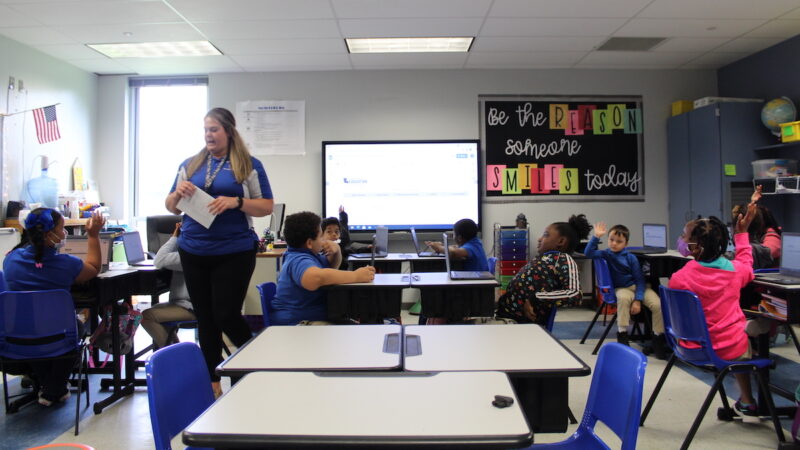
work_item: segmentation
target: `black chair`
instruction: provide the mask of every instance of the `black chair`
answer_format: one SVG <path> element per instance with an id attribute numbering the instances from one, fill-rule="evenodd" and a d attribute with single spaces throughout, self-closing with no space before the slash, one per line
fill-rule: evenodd
<path id="1" fill-rule="evenodd" d="M 146 220 L 147 240 L 147 250 L 153 258 L 159 249 L 171 236 L 175 228 L 175 224 L 182 221 L 182 215 L 167 215 L 147 216 Z"/>

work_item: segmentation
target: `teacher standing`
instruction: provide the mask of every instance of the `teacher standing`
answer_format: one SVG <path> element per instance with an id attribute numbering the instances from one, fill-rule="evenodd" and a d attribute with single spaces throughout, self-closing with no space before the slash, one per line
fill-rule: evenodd
<path id="1" fill-rule="evenodd" d="M 226 334 L 236 346 L 242 346 L 252 335 L 241 313 L 245 296 L 255 265 L 258 238 L 252 227 L 251 216 L 262 217 L 271 213 L 273 206 L 272 191 L 261 161 L 251 156 L 235 127 L 235 117 L 225 108 L 214 108 L 205 115 L 204 124 L 206 146 L 196 155 L 181 164 L 175 181 L 165 202 L 166 208 L 174 214 L 183 212 L 176 206 L 182 198 L 190 198 L 199 188 L 215 199 L 208 204 L 208 210 L 216 216 L 210 228 L 206 228 L 188 215 L 184 217 L 178 244 L 187 288 L 198 322 L 199 341 L 216 396 L 222 392 L 214 369 L 222 360 L 222 333 Z"/>

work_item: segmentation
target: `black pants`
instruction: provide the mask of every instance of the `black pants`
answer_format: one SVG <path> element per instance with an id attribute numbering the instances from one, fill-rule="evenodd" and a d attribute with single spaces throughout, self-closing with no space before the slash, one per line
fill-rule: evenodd
<path id="1" fill-rule="evenodd" d="M 241 346 L 252 337 L 250 328 L 242 316 L 241 311 L 251 277 L 255 267 L 255 256 L 257 251 L 253 250 L 222 255 L 204 256 L 192 254 L 181 249 L 179 251 L 187 288 L 198 322 L 199 341 L 212 381 L 219 381 L 220 377 L 215 374 L 215 369 L 222 361 L 222 333 L 226 334 L 237 347 Z"/>

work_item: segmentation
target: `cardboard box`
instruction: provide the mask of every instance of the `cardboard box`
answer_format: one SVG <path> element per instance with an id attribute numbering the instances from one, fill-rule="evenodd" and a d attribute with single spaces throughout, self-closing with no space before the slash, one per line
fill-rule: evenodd
<path id="1" fill-rule="evenodd" d="M 693 102 L 686 100 L 680 100 L 672 103 L 671 108 L 672 112 L 672 116 L 676 116 L 693 110 Z"/>

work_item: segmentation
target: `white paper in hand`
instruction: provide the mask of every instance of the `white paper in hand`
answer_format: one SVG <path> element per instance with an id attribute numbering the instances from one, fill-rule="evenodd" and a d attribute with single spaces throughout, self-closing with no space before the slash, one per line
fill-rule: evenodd
<path id="1" fill-rule="evenodd" d="M 177 204 L 177 208 L 185 213 L 197 222 L 208 229 L 212 224 L 216 216 L 209 211 L 208 206 L 214 199 L 214 198 L 204 191 L 198 188 L 195 191 L 191 197 L 182 197 Z"/>

